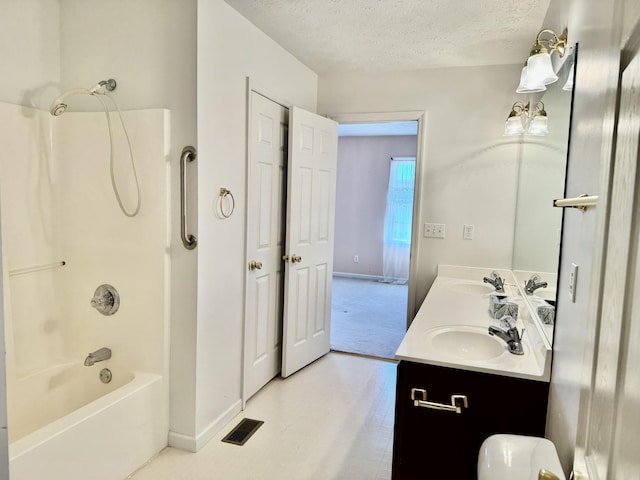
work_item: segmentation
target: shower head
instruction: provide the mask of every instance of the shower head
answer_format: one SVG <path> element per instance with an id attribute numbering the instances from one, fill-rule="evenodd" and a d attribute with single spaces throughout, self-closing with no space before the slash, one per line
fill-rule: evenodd
<path id="1" fill-rule="evenodd" d="M 50 112 L 52 116 L 59 116 L 63 114 L 67 109 L 67 105 L 64 101 L 67 97 L 78 94 L 85 94 L 90 95 L 91 93 L 89 89 L 81 88 L 75 88 L 67 91 L 62 94 L 53 101 L 50 108 Z"/>
<path id="2" fill-rule="evenodd" d="M 68 105 L 64 103 L 58 103 L 56 104 L 52 104 L 50 111 L 51 115 L 54 116 L 59 116 L 66 111 Z"/>
<path id="3" fill-rule="evenodd" d="M 89 89 L 83 88 L 76 88 L 68 90 L 55 99 L 51 104 L 50 109 L 50 114 L 53 116 L 60 116 L 67 110 L 68 106 L 64 101 L 67 97 L 78 94 L 95 95 L 104 95 L 108 92 L 113 91 L 116 87 L 116 81 L 112 79 L 101 81 Z"/>

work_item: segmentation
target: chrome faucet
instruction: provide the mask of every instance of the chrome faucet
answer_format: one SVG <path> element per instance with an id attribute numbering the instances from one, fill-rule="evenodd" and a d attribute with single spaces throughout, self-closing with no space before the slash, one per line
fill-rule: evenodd
<path id="1" fill-rule="evenodd" d="M 111 349 L 106 347 L 103 347 L 96 351 L 88 354 L 89 355 L 85 358 L 84 365 L 87 366 L 92 366 L 96 363 L 110 359 L 112 354 Z"/>
<path id="2" fill-rule="evenodd" d="M 524 353 L 522 343 L 522 335 L 517 331 L 516 321 L 510 316 L 505 316 L 500 319 L 500 327 L 492 325 L 488 327 L 488 331 L 489 335 L 496 336 L 503 340 L 507 345 L 510 353 L 517 355 L 523 355 Z M 524 328 L 521 334 L 524 335 Z"/>
<path id="3" fill-rule="evenodd" d="M 536 289 L 542 288 L 546 288 L 549 284 L 546 282 L 540 282 L 540 278 L 538 274 L 534 274 L 525 284 L 525 291 L 527 295 L 532 295 Z"/>
<path id="4" fill-rule="evenodd" d="M 497 272 L 495 272 L 495 271 L 491 273 L 491 278 L 485 277 L 484 277 L 482 282 L 491 284 L 495 289 L 498 292 L 504 292 L 504 283 L 503 279 L 499 276 Z"/>

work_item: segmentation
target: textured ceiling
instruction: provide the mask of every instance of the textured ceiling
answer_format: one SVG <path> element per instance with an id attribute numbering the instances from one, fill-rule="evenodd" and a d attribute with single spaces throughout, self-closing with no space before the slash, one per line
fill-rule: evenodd
<path id="1" fill-rule="evenodd" d="M 354 70 L 391 71 L 437 67 L 509 64 L 524 62 L 544 19 L 550 0 L 224 0 L 232 7 L 317 73 Z"/>

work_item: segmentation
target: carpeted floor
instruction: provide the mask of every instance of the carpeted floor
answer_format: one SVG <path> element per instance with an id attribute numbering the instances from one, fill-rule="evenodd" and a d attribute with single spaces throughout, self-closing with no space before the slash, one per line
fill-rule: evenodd
<path id="1" fill-rule="evenodd" d="M 333 276 L 332 299 L 331 349 L 338 351 L 360 354 L 390 359 L 395 359 L 395 353 L 406 331 L 406 310 L 408 289 L 407 285 L 397 285 L 382 283 L 376 281 Z"/>

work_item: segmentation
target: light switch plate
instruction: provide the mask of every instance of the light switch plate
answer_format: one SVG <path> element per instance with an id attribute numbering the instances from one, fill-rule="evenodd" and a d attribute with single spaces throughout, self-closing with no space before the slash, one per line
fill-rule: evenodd
<path id="1" fill-rule="evenodd" d="M 429 238 L 445 238 L 445 224 L 425 223 L 424 226 L 424 237 Z"/>
<path id="2" fill-rule="evenodd" d="M 466 240 L 471 240 L 473 239 L 474 231 L 474 225 L 465 224 L 463 230 L 463 239 Z"/>
<path id="3" fill-rule="evenodd" d="M 569 282 L 569 293 L 570 299 L 574 304 L 576 300 L 576 289 L 578 270 L 578 265 L 572 262 L 571 266 Z"/>

